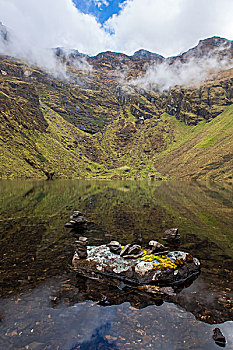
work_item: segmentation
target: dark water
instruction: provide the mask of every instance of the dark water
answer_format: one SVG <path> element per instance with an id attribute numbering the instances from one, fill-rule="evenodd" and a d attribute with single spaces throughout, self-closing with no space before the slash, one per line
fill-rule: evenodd
<path id="1" fill-rule="evenodd" d="M 60 180 L 48 182 L 47 181 L 0 181 L 0 349 L 52 349 L 72 350 L 79 349 L 164 349 L 168 350 L 197 349 L 218 349 L 212 338 L 214 328 L 219 327 L 227 340 L 226 349 L 233 349 L 233 304 L 232 300 L 233 242 L 233 191 L 231 186 L 226 184 L 208 184 L 169 182 L 152 183 L 148 182 L 98 181 L 78 181 Z M 86 279 L 75 274 L 70 267 L 76 239 L 64 226 L 74 209 L 83 211 L 91 223 L 85 233 L 89 238 L 91 244 L 100 244 L 116 239 L 125 244 L 141 237 L 144 245 L 151 239 L 160 239 L 167 228 L 179 227 L 181 235 L 181 248 L 200 258 L 202 265 L 202 272 L 193 283 L 174 289 L 169 298 L 165 300 L 146 293 L 136 288 L 120 285 L 112 281 L 102 281 Z"/>

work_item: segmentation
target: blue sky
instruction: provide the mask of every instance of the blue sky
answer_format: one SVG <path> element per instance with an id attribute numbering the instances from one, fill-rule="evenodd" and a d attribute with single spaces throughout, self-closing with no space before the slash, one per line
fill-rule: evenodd
<path id="1" fill-rule="evenodd" d="M 73 0 L 74 3 L 77 8 L 78 9 L 82 12 L 86 14 L 89 14 L 94 15 L 98 22 L 102 24 L 107 20 L 114 14 L 118 14 L 120 12 L 121 6 L 125 0 Z"/>

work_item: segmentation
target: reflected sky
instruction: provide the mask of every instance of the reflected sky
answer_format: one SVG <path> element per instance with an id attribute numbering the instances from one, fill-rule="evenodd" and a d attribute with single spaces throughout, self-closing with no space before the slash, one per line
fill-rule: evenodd
<path id="1" fill-rule="evenodd" d="M 0 302 L 1 316 L 1 339 L 6 349 L 26 349 L 28 345 L 30 349 L 61 349 L 65 350 L 78 349 L 98 349 L 97 345 L 104 349 L 162 349 L 166 350 L 181 349 L 214 349 L 219 347 L 213 343 L 212 337 L 213 329 L 219 326 L 227 339 L 227 348 L 231 349 L 233 345 L 233 335 L 232 330 L 233 322 L 229 321 L 219 325 L 210 325 L 196 320 L 193 314 L 176 305 L 166 302 L 160 306 L 152 305 L 139 310 L 131 306 L 129 302 L 118 305 L 107 307 L 99 306 L 96 302 L 88 301 L 67 305 L 65 300 L 56 308 L 52 303 L 51 296 L 53 289 L 66 282 L 60 279 L 48 281 L 33 291 L 20 296 L 16 296 Z"/>

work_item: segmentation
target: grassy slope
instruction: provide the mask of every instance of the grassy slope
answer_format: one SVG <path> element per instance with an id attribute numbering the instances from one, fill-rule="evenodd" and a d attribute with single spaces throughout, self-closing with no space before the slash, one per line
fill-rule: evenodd
<path id="1" fill-rule="evenodd" d="M 58 114 L 48 108 L 43 108 L 44 117 L 48 125 L 46 132 L 41 132 L 34 130 L 27 133 L 27 139 L 25 135 L 20 133 L 20 128 L 16 127 L 10 138 L 0 140 L 1 153 L 0 156 L 0 173 L 2 177 L 36 177 L 40 178 L 45 176 L 44 172 L 55 173 L 55 177 L 79 177 L 88 176 L 91 172 L 94 177 L 96 173 L 104 167 L 101 163 L 105 163 L 107 156 L 98 146 L 98 141 L 92 136 L 81 131 L 65 120 Z M 98 158 L 99 165 L 94 161 Z M 93 154 L 94 159 L 91 158 Z"/>
<path id="2" fill-rule="evenodd" d="M 85 81 L 85 88 L 77 85 L 59 81 L 40 71 L 8 58 L 1 58 L 1 66 L 7 74 L 0 76 L 0 177 L 44 177 L 46 173 L 54 173 L 58 177 L 142 178 L 162 175 L 166 177 L 226 180 L 232 181 L 232 162 L 233 106 L 228 107 L 226 111 L 208 123 L 202 121 L 196 126 L 188 125 L 167 114 L 160 115 L 165 108 L 158 103 L 162 103 L 156 94 L 151 95 L 135 93 L 131 95 L 116 92 L 117 83 L 108 72 L 94 71 L 92 77 Z M 213 100 L 215 96 L 214 105 L 226 105 L 230 100 L 223 104 L 217 93 L 212 96 L 210 91 L 209 98 Z M 137 122 L 140 115 L 148 118 L 143 125 Z M 76 70 L 72 74 L 82 80 L 84 76 Z M 94 135 L 81 131 L 80 128 L 96 132 Z M 25 73 L 30 74 L 29 81 L 25 81 Z M 218 86 L 226 84 L 220 80 Z"/>
<path id="3" fill-rule="evenodd" d="M 225 111 L 209 123 L 201 124 L 191 128 L 187 127 L 183 124 L 178 125 L 177 121 L 167 115 L 162 118 L 167 118 L 170 122 L 174 124 L 174 129 L 176 130 L 175 137 L 176 142 L 171 144 L 166 151 L 162 152 L 154 159 L 157 165 L 157 168 L 163 173 L 176 178 L 191 177 L 197 179 L 201 178 L 222 179 L 232 179 L 233 173 L 233 106 L 229 106 Z"/>
<path id="4" fill-rule="evenodd" d="M 113 121 L 107 128 L 103 136 L 99 133 L 92 135 L 83 132 L 65 120 L 61 116 L 44 105 L 43 111 L 45 120 L 48 125 L 45 133 L 30 129 L 26 138 L 21 126 L 16 127 L 10 138 L 1 140 L 1 159 L 0 172 L 3 177 L 44 177 L 44 171 L 55 172 L 56 177 L 83 177 L 118 178 L 147 177 L 154 173 L 157 177 L 161 173 L 165 176 L 176 178 L 185 178 L 227 180 L 232 181 L 232 160 L 233 106 L 228 107 L 226 111 L 209 123 L 201 123 L 196 126 L 188 126 L 178 121 L 173 117 L 165 114 L 160 118 L 156 117 L 146 121 L 144 125 L 139 126 L 130 118 L 121 116 Z"/>
<path id="5" fill-rule="evenodd" d="M 102 143 L 112 156 L 114 161 L 114 169 L 111 170 L 112 176 L 117 175 L 124 177 L 149 177 L 153 174 L 158 177 L 161 173 L 164 177 L 183 178 L 206 179 L 226 180 L 232 182 L 233 156 L 233 106 L 229 106 L 225 111 L 209 123 L 202 122 L 195 126 L 188 126 L 184 123 L 177 121 L 174 117 L 167 114 L 147 120 L 144 125 L 136 125 L 134 121 L 130 118 L 121 116 L 109 125 L 104 136 Z M 119 173 L 121 168 L 123 170 L 121 176 Z"/>

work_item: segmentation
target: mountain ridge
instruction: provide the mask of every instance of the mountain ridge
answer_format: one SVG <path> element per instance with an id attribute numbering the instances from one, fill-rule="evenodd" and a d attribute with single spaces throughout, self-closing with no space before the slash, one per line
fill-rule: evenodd
<path id="1" fill-rule="evenodd" d="M 176 55 L 165 57 L 159 53 L 148 50 L 144 48 L 139 49 L 130 55 L 125 53 L 109 51 L 110 50 L 99 52 L 95 55 L 91 55 L 81 52 L 76 48 L 60 47 L 52 48 L 50 49 L 54 51 L 55 55 L 60 56 L 63 52 L 67 56 L 68 54 L 80 57 L 84 57 L 95 58 L 100 55 L 104 56 L 102 55 L 109 53 L 109 52 L 126 56 L 133 59 L 137 58 L 149 60 L 154 60 L 160 62 L 164 60 L 172 61 L 177 58 L 181 58 L 195 51 L 200 52 L 203 50 L 204 52 L 211 49 L 229 45 L 229 48 L 232 50 L 231 55 L 233 55 L 233 40 L 227 39 L 223 37 L 217 35 L 198 40 L 198 44 L 193 47 L 182 53 Z M 3 40 L 6 42 L 10 40 L 10 32 L 8 28 L 0 21 L 0 34 Z"/>
<path id="2" fill-rule="evenodd" d="M 229 45 L 229 48 L 232 49 L 233 47 L 233 40 L 228 39 L 218 36 L 214 36 L 212 37 L 208 37 L 204 39 L 199 40 L 199 42 L 195 46 L 191 48 L 186 51 L 176 55 L 165 57 L 158 53 L 150 51 L 146 49 L 140 49 L 136 51 L 130 55 L 125 53 L 119 52 L 110 51 L 110 50 L 100 52 L 95 55 L 89 55 L 85 53 L 81 53 L 76 49 L 57 47 L 56 49 L 60 50 L 64 49 L 64 51 L 77 51 L 80 55 L 91 58 L 96 58 L 102 56 L 102 58 L 106 54 L 110 53 L 123 56 L 129 58 L 137 58 L 149 60 L 161 61 L 165 60 L 172 61 L 177 58 L 181 58 L 195 51 L 200 52 L 202 51 L 207 52 L 207 50 L 215 49 L 220 47 Z"/>
<path id="3" fill-rule="evenodd" d="M 233 131 L 231 122 L 233 114 L 233 72 L 225 63 L 225 58 L 232 58 L 232 42 L 221 38 L 210 38 L 200 42 L 194 50 L 196 56 L 201 57 L 203 52 L 210 56 L 209 47 L 217 48 L 218 61 L 222 62 L 221 70 L 211 75 L 197 86 L 174 86 L 161 92 L 156 86 L 144 86 L 131 83 L 147 76 L 152 59 L 147 56 L 148 52 L 141 51 L 143 58 L 130 56 L 111 52 L 101 53 L 93 57 L 86 56 L 76 50 L 71 50 L 69 58 L 57 49 L 58 60 L 65 69 L 61 77 L 57 77 L 52 73 L 23 61 L 7 56 L 0 55 L 0 114 L 1 124 L 0 133 L 1 155 L 0 178 L 17 177 L 80 177 L 111 178 L 169 178 L 226 180 L 232 182 L 232 141 L 230 136 Z M 187 67 L 187 53 L 183 53 L 176 63 L 169 61 L 167 67 Z M 213 132 L 217 137 L 212 137 Z"/>

